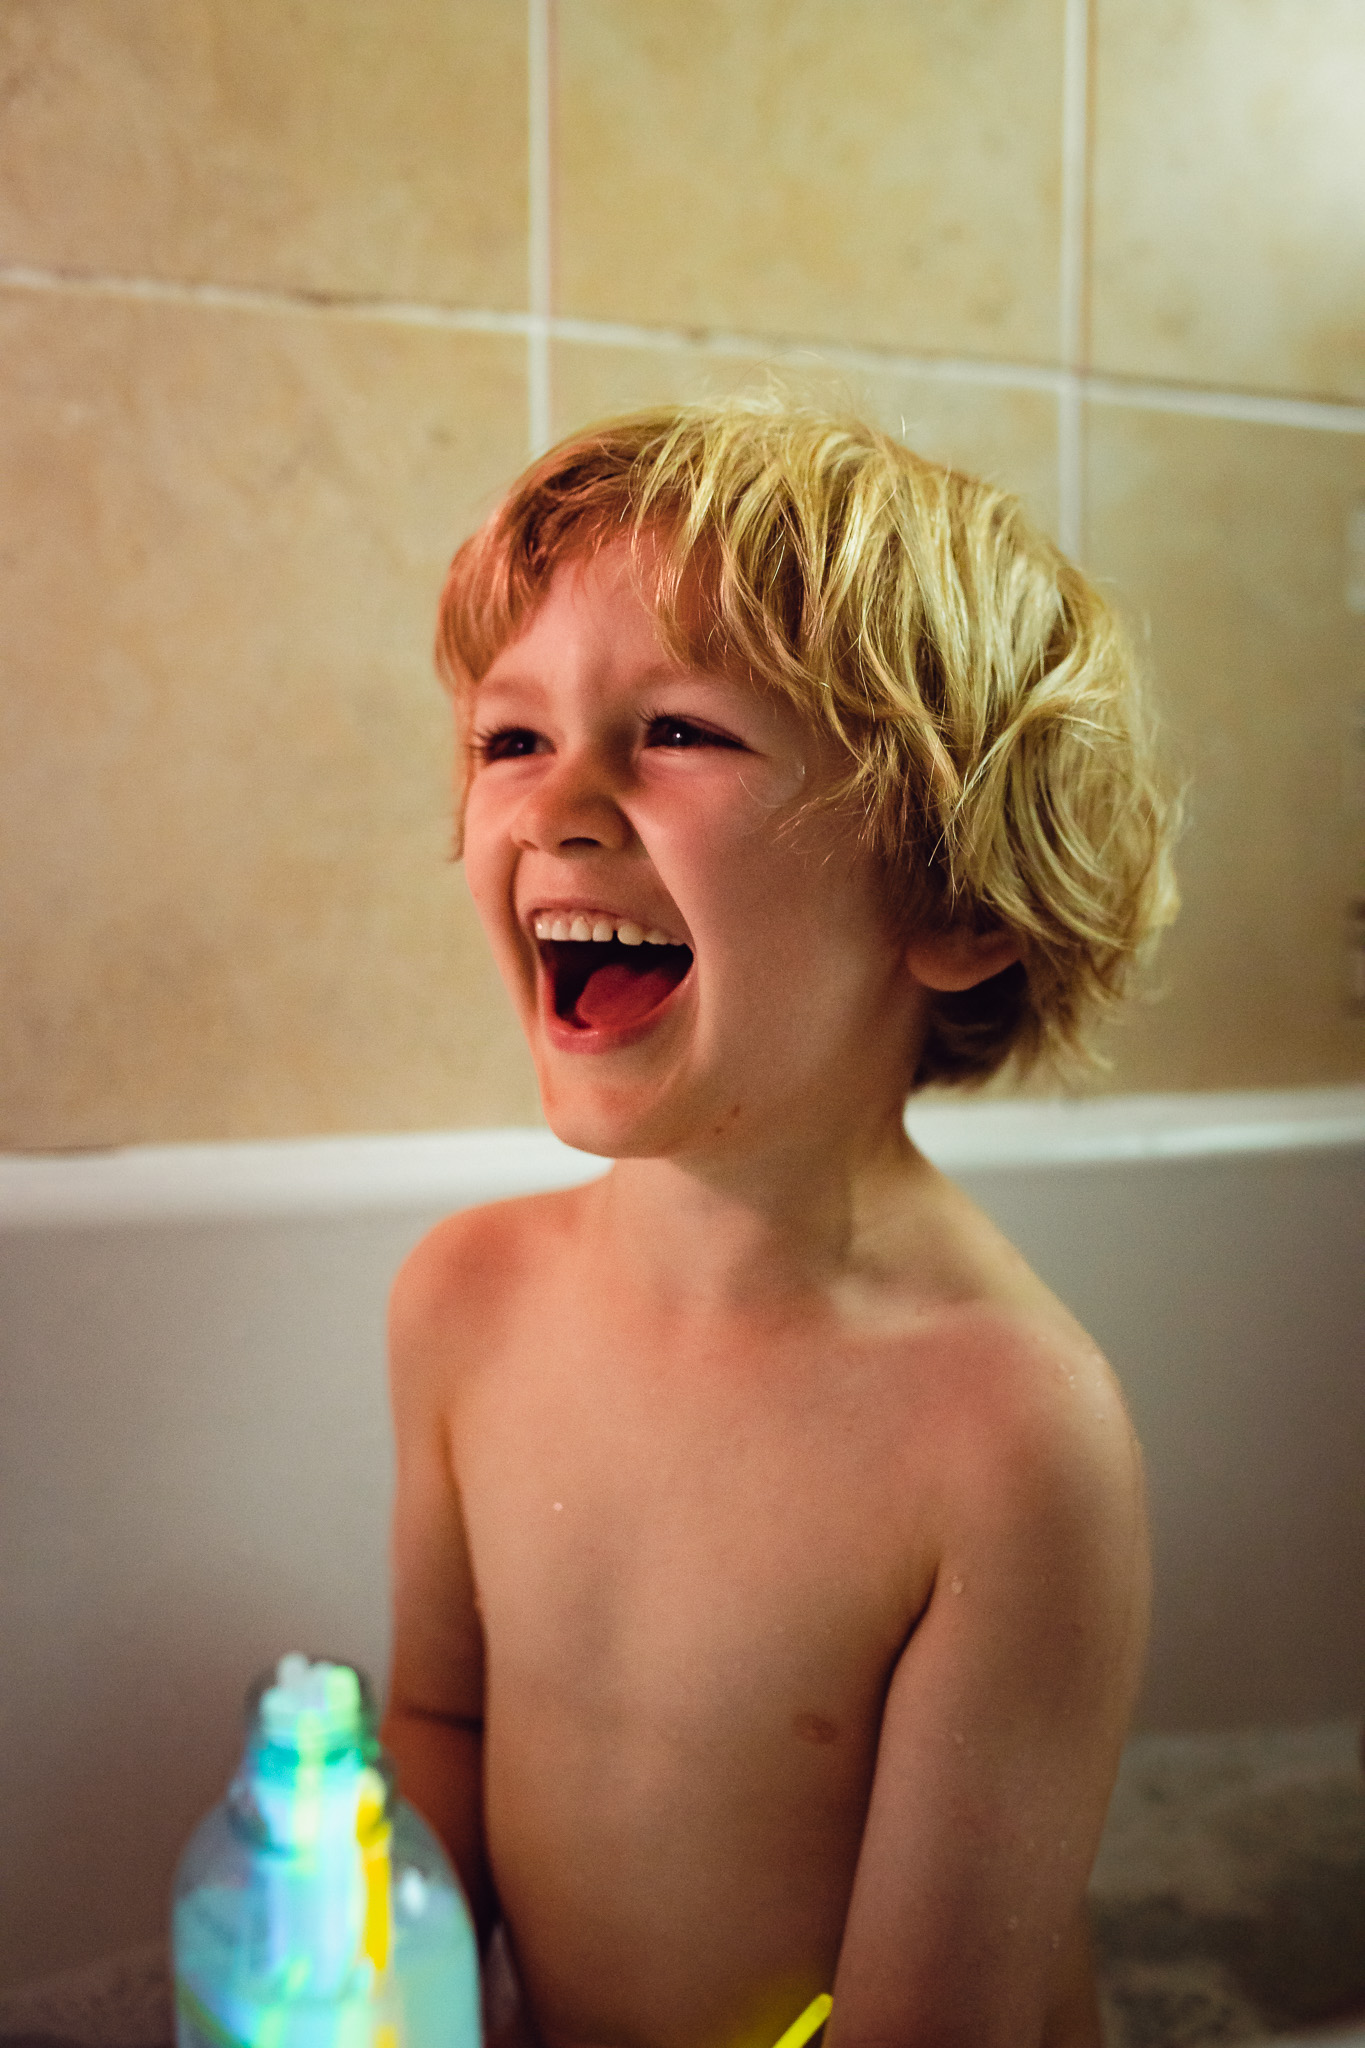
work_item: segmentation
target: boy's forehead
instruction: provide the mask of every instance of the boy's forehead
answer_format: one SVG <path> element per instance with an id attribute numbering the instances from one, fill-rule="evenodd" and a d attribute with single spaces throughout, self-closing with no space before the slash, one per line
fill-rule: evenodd
<path id="1" fill-rule="evenodd" d="M 511 634 L 490 665 L 485 680 L 520 663 L 517 657 L 570 641 L 601 642 L 605 648 L 640 649 L 662 659 L 664 651 L 658 615 L 645 581 L 632 561 L 626 543 L 614 543 L 608 548 L 573 553 L 556 562 Z"/>
<path id="2" fill-rule="evenodd" d="M 550 684 L 578 663 L 634 681 L 707 683 L 775 704 L 770 686 L 711 655 L 702 598 L 679 604 L 681 631 L 673 630 L 660 602 L 656 569 L 649 553 L 623 539 L 591 551 L 576 551 L 557 562 L 526 613 L 473 689 L 474 693 L 516 683 Z"/>

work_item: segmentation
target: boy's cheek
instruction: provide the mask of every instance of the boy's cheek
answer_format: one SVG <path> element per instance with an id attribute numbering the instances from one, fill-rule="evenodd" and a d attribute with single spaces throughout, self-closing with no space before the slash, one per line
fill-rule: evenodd
<path id="1" fill-rule="evenodd" d="M 509 871 L 515 854 L 511 835 L 512 809 L 504 794 L 482 777 L 475 776 L 466 794 L 463 815 L 463 858 L 473 889 L 477 878 L 485 877 L 498 870 Z"/>
<path id="2" fill-rule="evenodd" d="M 522 957 L 524 949 L 517 926 L 512 898 L 513 871 L 510 859 L 500 858 L 467 829 L 463 861 L 465 884 L 479 920 L 504 976 L 514 970 L 520 979 L 529 977 L 529 967 Z"/>

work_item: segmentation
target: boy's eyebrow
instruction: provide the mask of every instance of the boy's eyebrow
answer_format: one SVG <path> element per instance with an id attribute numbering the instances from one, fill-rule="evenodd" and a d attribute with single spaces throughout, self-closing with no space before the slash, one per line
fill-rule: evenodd
<path id="1" fill-rule="evenodd" d="M 646 688 L 672 688 L 685 685 L 717 689 L 733 694 L 742 693 L 745 686 L 721 674 L 695 669 L 665 660 L 641 670 L 634 680 L 638 686 Z M 495 695 L 503 691 L 511 693 L 523 689 L 544 692 L 548 685 L 535 667 L 506 669 L 495 676 L 490 673 L 474 685 L 473 695 L 477 697 L 486 691 Z"/>

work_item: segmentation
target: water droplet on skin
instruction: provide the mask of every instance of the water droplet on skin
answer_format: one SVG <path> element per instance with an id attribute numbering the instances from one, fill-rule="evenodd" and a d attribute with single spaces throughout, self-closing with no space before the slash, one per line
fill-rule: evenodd
<path id="1" fill-rule="evenodd" d="M 964 1580 L 960 1577 L 955 1576 L 950 1581 L 950 1592 L 955 1595 L 960 1595 L 964 1588 Z"/>
<path id="2" fill-rule="evenodd" d="M 553 1504 L 553 1509 L 557 1512 L 562 1511 L 563 1505 L 562 1501 L 555 1501 Z"/>
<path id="3" fill-rule="evenodd" d="M 775 770 L 775 764 L 770 763 L 766 790 L 752 787 L 742 772 L 739 777 L 740 785 L 754 804 L 765 813 L 771 813 L 792 801 L 801 791 L 807 776 L 807 764 L 803 758 L 786 764 L 785 772 Z"/>

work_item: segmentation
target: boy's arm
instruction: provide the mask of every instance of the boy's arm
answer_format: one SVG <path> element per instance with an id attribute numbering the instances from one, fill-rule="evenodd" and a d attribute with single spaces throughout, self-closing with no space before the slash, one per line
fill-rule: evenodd
<path id="1" fill-rule="evenodd" d="M 1142 1478 L 1138 1450 L 1112 1381 L 1054 1365 L 1042 1394 L 1000 1437 L 965 1445 L 953 1460 L 944 1497 L 952 1499 L 931 1600 L 895 1666 L 885 1705 L 872 1794 L 836 1977 L 827 2048 L 1037 2048 L 1059 1974 L 1078 1935 L 1084 1895 L 1139 1677 L 1146 1636 L 1148 1581 Z"/>
<path id="2" fill-rule="evenodd" d="M 482 1811 L 483 1639 L 451 1452 L 450 1409 L 458 1374 L 458 1328 L 470 1322 L 470 1304 L 454 1301 L 461 1219 L 452 1219 L 420 1244 L 398 1274 L 390 1304 L 390 1389 L 396 1452 L 396 1488 L 392 1538 L 393 1640 L 389 1693 L 380 1736 L 396 1763 L 400 1791 L 433 1827 L 453 1860 L 470 1904 L 482 1949 L 499 1915 L 484 1848 Z"/>

